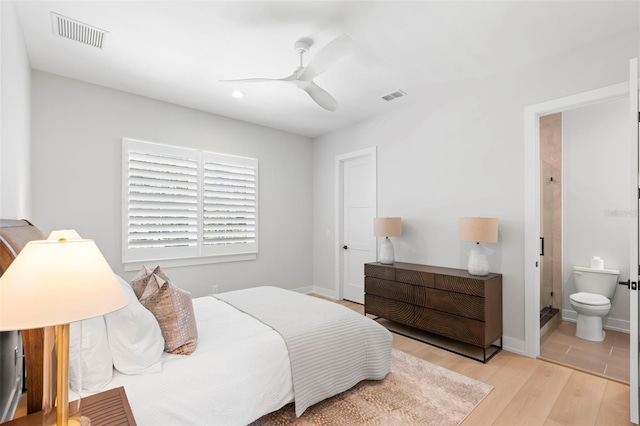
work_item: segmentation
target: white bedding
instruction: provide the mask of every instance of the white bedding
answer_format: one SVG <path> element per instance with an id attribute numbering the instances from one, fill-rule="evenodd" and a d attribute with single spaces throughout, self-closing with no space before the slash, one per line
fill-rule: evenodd
<path id="1" fill-rule="evenodd" d="M 281 335 L 287 347 L 291 366 L 296 416 L 301 416 L 307 408 L 316 403 L 349 389 L 363 380 L 381 380 L 388 374 L 390 368 L 392 336 L 388 330 L 376 322 L 341 305 L 276 287 L 264 286 L 218 294 L 216 297 L 270 326 Z"/>
<path id="2" fill-rule="evenodd" d="M 280 335 L 274 330 L 223 302 L 211 297 L 202 297 L 193 300 L 199 335 L 197 350 L 189 357 L 164 353 L 162 359 L 163 369 L 161 373 L 141 375 L 126 375 L 114 370 L 114 378 L 104 390 L 124 386 L 138 426 L 211 425 L 245 425 L 270 412 L 277 410 L 293 400 L 291 369 L 286 346 Z"/>

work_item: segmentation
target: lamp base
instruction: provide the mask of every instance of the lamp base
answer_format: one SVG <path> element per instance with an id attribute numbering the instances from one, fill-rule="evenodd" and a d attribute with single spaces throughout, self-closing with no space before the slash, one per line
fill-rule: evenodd
<path id="1" fill-rule="evenodd" d="M 72 418 L 69 415 L 69 404 L 68 400 L 69 382 L 69 350 L 70 328 L 69 324 L 56 325 L 57 354 L 56 389 L 57 398 L 56 411 L 56 426 L 91 426 L 91 421 L 88 417 L 80 415 L 80 413 L 75 413 Z M 81 399 L 74 402 L 74 411 L 79 411 L 80 403 Z"/>
<path id="2" fill-rule="evenodd" d="M 383 241 L 380 246 L 379 258 L 379 262 L 383 264 L 393 264 L 395 257 L 394 252 L 394 248 L 389 237 L 385 237 Z"/>
<path id="3" fill-rule="evenodd" d="M 488 257 L 486 249 L 477 242 L 470 251 L 469 255 L 468 266 L 468 272 L 472 275 L 480 276 L 484 276 L 488 275 L 489 271 Z"/>

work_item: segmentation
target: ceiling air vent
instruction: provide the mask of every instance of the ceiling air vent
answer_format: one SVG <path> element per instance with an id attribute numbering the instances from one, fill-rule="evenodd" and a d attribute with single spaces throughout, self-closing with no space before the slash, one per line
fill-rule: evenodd
<path id="1" fill-rule="evenodd" d="M 102 49 L 103 47 L 105 35 L 109 32 L 58 14 L 54 12 L 51 12 L 52 25 L 54 34 L 59 36 L 80 42 L 84 44 Z"/>
<path id="2" fill-rule="evenodd" d="M 381 97 L 382 99 L 386 101 L 390 101 L 406 95 L 406 92 L 402 91 L 403 90 L 398 90 L 396 91 Z"/>

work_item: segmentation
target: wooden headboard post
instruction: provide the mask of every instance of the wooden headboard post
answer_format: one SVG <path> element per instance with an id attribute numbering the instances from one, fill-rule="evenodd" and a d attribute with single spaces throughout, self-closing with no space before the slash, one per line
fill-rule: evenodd
<path id="1" fill-rule="evenodd" d="M 21 333 L 24 347 L 27 391 L 27 409 L 28 413 L 36 412 L 42 409 L 43 393 L 44 389 L 43 378 L 45 357 L 44 356 L 44 339 L 45 329 L 22 330 Z M 4 272 L 29 241 L 47 239 L 41 231 L 26 220 L 16 220 L 0 219 L 0 275 Z"/>

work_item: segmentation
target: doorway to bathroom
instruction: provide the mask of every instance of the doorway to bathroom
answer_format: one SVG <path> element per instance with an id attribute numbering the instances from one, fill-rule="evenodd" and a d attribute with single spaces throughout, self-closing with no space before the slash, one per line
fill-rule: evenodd
<path id="1" fill-rule="evenodd" d="M 563 364 L 629 384 L 629 292 L 620 290 L 611 299 L 611 309 L 602 319 L 606 335 L 602 342 L 584 340 L 575 336 L 577 316 L 571 305 L 569 296 L 577 292 L 573 272 L 573 266 L 590 267 L 590 261 L 596 257 L 604 259 L 604 268 L 625 271 L 629 269 L 629 218 L 624 215 L 628 200 L 627 186 L 630 176 L 628 165 L 619 163 L 630 156 L 627 138 L 628 124 L 628 97 L 618 97 L 543 116 L 539 119 L 540 157 L 540 320 L 540 358 Z"/>

